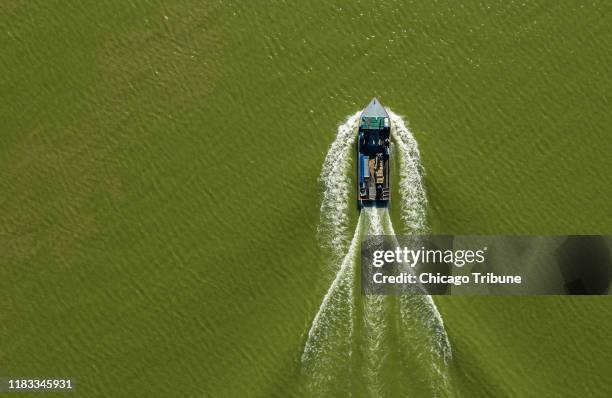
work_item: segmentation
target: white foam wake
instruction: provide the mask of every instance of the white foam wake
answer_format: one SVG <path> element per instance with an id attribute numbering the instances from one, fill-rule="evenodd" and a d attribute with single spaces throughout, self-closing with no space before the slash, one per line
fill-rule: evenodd
<path id="1" fill-rule="evenodd" d="M 347 252 L 341 262 L 335 277 L 324 297 L 317 313 L 312 322 L 301 358 L 302 370 L 308 378 L 306 386 L 310 396 L 327 396 L 335 387 L 341 391 L 351 391 L 351 378 L 346 376 L 353 373 L 352 362 L 354 339 L 355 295 L 354 291 L 356 258 L 359 248 L 363 222 L 360 216 L 352 239 Z M 340 382 L 345 383 L 343 387 L 339 386 Z"/>
<path id="2" fill-rule="evenodd" d="M 385 365 L 389 359 L 387 342 L 390 329 L 390 324 L 388 316 L 391 303 L 388 297 L 379 295 L 363 296 L 363 346 L 365 360 L 364 373 L 364 377 L 367 381 L 365 388 L 369 396 L 374 397 L 389 396 L 383 377 Z M 387 213 L 387 209 L 381 208 L 362 208 L 362 215 L 367 214 L 368 225 L 367 230 L 369 235 L 382 235 L 388 233 L 383 226 L 383 221 Z"/>
<path id="3" fill-rule="evenodd" d="M 327 327 L 332 326 L 330 322 L 338 319 L 338 314 L 332 314 L 333 309 L 340 307 L 344 310 L 352 308 L 352 303 L 348 302 L 349 296 L 353 295 L 354 260 L 360 241 L 360 233 L 362 222 L 360 217 L 353 237 L 350 244 L 348 251 L 340 264 L 339 269 L 333 281 L 325 295 L 318 311 L 312 322 L 302 357 L 303 362 L 307 361 L 312 355 L 321 354 L 323 350 L 317 345 L 321 340 L 321 336 L 325 334 Z M 351 317 L 346 317 L 346 322 L 349 328 L 342 331 L 342 333 L 349 332 L 348 338 L 352 329 L 352 321 Z"/>
<path id="4" fill-rule="evenodd" d="M 417 142 L 402 118 L 389 109 L 387 109 L 392 123 L 391 135 L 399 149 L 400 173 L 399 185 L 400 189 L 401 213 L 401 218 L 405 225 L 405 232 L 414 234 L 417 233 L 426 233 L 428 230 L 426 220 L 427 198 L 423 184 L 424 170 L 420 162 L 420 155 Z"/>
<path id="5" fill-rule="evenodd" d="M 360 111 L 347 118 L 345 122 L 338 127 L 336 136 L 327 153 L 320 176 L 324 189 L 320 212 L 319 234 L 322 241 L 329 246 L 337 257 L 341 257 L 346 252 L 348 220 L 348 211 L 351 181 L 348 171 L 350 162 L 351 151 L 356 140 L 356 135 L 355 131 Z"/>
<path id="6" fill-rule="evenodd" d="M 399 296 L 399 308 L 402 339 L 411 343 L 402 347 L 404 356 L 413 356 L 412 347 L 418 345 L 429 347 L 428 360 L 430 371 L 427 376 L 431 379 L 432 392 L 436 395 L 446 390 L 448 382 L 447 366 L 452 358 L 452 349 L 444 325 L 443 319 L 431 295 L 424 294 L 424 288 L 418 284 L 417 289 L 422 291 L 415 294 L 405 294 Z M 387 212 L 384 222 L 387 235 L 395 236 L 395 231 Z M 406 271 L 413 272 L 412 267 Z M 399 246 L 399 241 L 395 243 Z M 421 325 L 417 329 L 416 325 Z M 422 333 L 423 329 L 427 333 Z"/>

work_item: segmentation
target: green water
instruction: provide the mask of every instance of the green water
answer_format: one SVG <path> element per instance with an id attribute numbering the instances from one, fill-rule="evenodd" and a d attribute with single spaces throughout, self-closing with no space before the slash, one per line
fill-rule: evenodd
<path id="1" fill-rule="evenodd" d="M 610 96 L 612 85 L 612 5 L 606 1 L 578 2 L 371 2 L 118 2 L 7 1 L 0 5 L 0 347 L 0 375 L 24 377 L 75 377 L 79 396 L 143 396 L 280 397 L 309 395 L 300 386 L 300 359 L 310 325 L 332 278 L 328 254 L 317 239 L 321 188 L 317 178 L 337 126 L 376 95 L 409 123 L 420 147 L 429 202 L 428 223 L 434 233 L 611 233 L 612 159 Z M 458 396 L 609 396 L 612 392 L 611 345 L 612 306 L 607 298 L 436 297 L 454 353 L 449 369 L 451 391 Z M 405 375 L 405 369 L 388 369 L 381 377 L 391 386 Z M 357 211 L 351 208 L 351 226 L 356 225 Z"/>

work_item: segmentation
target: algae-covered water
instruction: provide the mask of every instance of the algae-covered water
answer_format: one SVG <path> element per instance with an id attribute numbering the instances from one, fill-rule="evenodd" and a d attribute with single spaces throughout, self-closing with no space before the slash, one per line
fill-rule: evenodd
<path id="1" fill-rule="evenodd" d="M 358 396 L 609 396 L 612 392 L 611 342 L 612 304 L 607 297 L 436 297 L 431 301 L 361 298 L 355 274 L 336 283 L 340 305 L 321 308 L 358 231 L 382 229 L 399 233 L 420 225 L 434 233 L 489 234 L 571 234 L 612 232 L 612 152 L 610 98 L 612 83 L 612 4 L 604 2 L 414 2 L 255 1 L 111 2 L 6 1 L 0 8 L 0 377 L 74 377 L 78 396 L 204 396 L 217 397 Z M 359 111 L 375 95 L 396 113 L 418 144 L 420 156 L 416 169 L 402 169 L 410 178 L 418 168 L 426 199 L 423 215 L 403 213 L 401 194 L 418 194 L 413 185 L 396 186 L 390 214 L 358 213 L 349 187 L 342 201 L 325 202 L 326 157 L 348 117 Z M 329 235 L 330 217 L 343 214 L 341 235 Z M 344 164 L 349 179 L 353 164 L 350 155 Z M 393 144 L 401 151 L 401 135 Z"/>

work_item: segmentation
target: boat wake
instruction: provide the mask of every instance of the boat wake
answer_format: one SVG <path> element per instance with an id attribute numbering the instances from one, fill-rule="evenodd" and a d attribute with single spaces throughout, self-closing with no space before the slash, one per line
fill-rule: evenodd
<path id="1" fill-rule="evenodd" d="M 352 181 L 350 174 L 350 159 L 355 143 L 356 127 L 360 112 L 356 112 L 338 127 L 337 135 L 327 154 L 320 177 L 324 188 L 319 229 L 321 240 L 329 243 L 331 250 L 330 262 L 334 267 L 334 278 L 312 322 L 301 358 L 302 370 L 309 396 L 361 396 L 416 395 L 447 396 L 447 367 L 451 358 L 451 349 L 441 317 L 432 298 L 426 295 L 380 296 L 364 296 L 354 287 L 359 285 L 357 269 L 359 263 L 360 245 L 366 235 L 395 235 L 388 208 L 362 208 L 352 238 L 348 233 L 350 196 Z M 388 110 L 392 123 L 392 143 L 399 166 L 400 214 L 405 233 L 423 233 L 427 232 L 426 217 L 427 200 L 422 182 L 423 169 L 420 164 L 418 145 L 401 117 Z M 384 371 L 405 372 L 401 377 L 393 378 L 394 383 L 383 382 Z"/>
<path id="2" fill-rule="evenodd" d="M 324 186 L 323 198 L 320 211 L 319 236 L 321 242 L 332 250 L 336 260 L 346 252 L 348 222 L 349 224 L 348 209 L 351 184 L 349 174 L 350 159 L 351 151 L 356 141 L 355 129 L 361 112 L 357 112 L 351 116 L 342 124 L 338 127 L 337 135 L 326 156 L 320 176 L 320 180 Z"/>

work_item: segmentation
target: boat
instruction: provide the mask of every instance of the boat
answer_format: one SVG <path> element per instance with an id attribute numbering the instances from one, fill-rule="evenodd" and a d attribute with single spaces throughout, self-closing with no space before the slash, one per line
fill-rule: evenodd
<path id="1" fill-rule="evenodd" d="M 359 122 L 357 146 L 358 156 L 358 199 L 360 208 L 368 206 L 373 207 L 387 207 L 390 201 L 390 176 L 389 171 L 391 150 L 390 145 L 390 119 L 388 113 L 377 99 L 373 98 L 361 114 Z"/>

